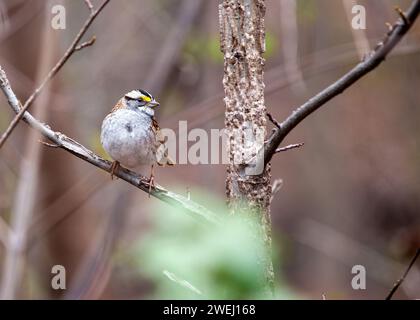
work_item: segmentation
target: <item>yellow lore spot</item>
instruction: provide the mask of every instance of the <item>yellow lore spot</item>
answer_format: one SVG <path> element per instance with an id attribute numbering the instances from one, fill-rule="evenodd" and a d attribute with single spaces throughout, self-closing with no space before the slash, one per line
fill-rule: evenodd
<path id="1" fill-rule="evenodd" d="M 144 95 L 140 97 L 144 100 L 142 101 L 150 102 L 151 100 L 151 98 L 147 96 Z"/>

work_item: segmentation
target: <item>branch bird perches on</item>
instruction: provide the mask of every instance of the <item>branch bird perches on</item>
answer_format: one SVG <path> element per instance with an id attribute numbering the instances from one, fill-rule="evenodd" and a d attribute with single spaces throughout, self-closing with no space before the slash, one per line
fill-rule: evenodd
<path id="1" fill-rule="evenodd" d="M 62 133 L 54 131 L 47 125 L 42 123 L 31 115 L 29 112 L 25 112 L 22 119 L 30 126 L 41 133 L 45 137 L 53 143 L 46 146 L 64 149 L 77 157 L 88 162 L 97 167 L 110 173 L 112 163 L 100 157 L 86 147 Z M 216 223 L 220 220 L 214 213 L 202 206 L 187 198 L 165 189 L 159 185 L 155 185 L 151 190 L 150 194 L 155 197 L 165 202 L 185 209 L 191 215 L 207 222 Z M 115 176 L 120 178 L 148 193 L 149 191 L 149 179 L 124 168 L 121 168 L 115 172 Z M 20 103 L 12 89 L 5 73 L 0 66 L 0 86 L 14 112 L 17 113 L 21 110 Z"/>

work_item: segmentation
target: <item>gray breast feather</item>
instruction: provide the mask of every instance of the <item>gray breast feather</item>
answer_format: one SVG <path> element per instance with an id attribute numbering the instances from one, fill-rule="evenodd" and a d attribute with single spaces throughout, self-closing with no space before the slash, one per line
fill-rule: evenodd
<path id="1" fill-rule="evenodd" d="M 156 140 L 154 132 L 151 128 L 152 124 L 152 119 L 147 115 L 135 111 L 124 109 L 119 109 L 107 116 L 102 123 L 101 138 L 101 142 L 105 150 L 114 160 L 118 161 L 124 166 L 130 168 L 135 168 L 141 165 L 151 164 L 155 162 L 156 146 Z"/>

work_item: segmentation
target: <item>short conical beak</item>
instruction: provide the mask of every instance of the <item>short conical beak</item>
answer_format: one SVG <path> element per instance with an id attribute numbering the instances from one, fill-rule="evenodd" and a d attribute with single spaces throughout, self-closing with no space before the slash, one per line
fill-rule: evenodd
<path id="1" fill-rule="evenodd" d="M 147 102 L 147 106 L 152 107 L 156 107 L 160 105 L 159 102 L 155 101 L 157 100 L 154 100 L 150 101 L 148 104 Z"/>

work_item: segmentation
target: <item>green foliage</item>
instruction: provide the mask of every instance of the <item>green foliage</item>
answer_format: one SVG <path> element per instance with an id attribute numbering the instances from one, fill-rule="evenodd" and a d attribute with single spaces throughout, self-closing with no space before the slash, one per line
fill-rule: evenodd
<path id="1" fill-rule="evenodd" d="M 268 31 L 266 33 L 266 50 L 265 55 L 264 53 L 265 58 L 271 58 L 276 52 L 278 48 L 278 42 L 276 36 L 272 33 Z"/>
<path id="2" fill-rule="evenodd" d="M 188 61 L 192 57 L 200 61 L 207 61 L 219 64 L 223 63 L 223 56 L 220 50 L 220 46 L 219 37 L 215 35 L 208 35 L 193 33 L 186 42 L 184 49 L 184 54 L 183 58 Z"/>
<path id="3" fill-rule="evenodd" d="M 182 210 L 160 205 L 154 213 L 153 227 L 148 234 L 139 241 L 132 254 L 135 259 L 135 264 L 142 276 L 151 280 L 155 285 L 154 297 L 164 299 L 233 299 L 272 298 L 265 295 L 262 267 L 259 262 L 264 251 L 262 242 L 256 239 L 255 232 L 256 224 L 248 218 L 237 218 L 230 216 L 224 220 L 223 225 L 218 227 L 203 224 L 186 215 Z M 219 208 L 219 213 L 224 206 L 222 202 L 212 199 L 207 195 L 204 199 L 194 199 L 211 207 Z"/>

